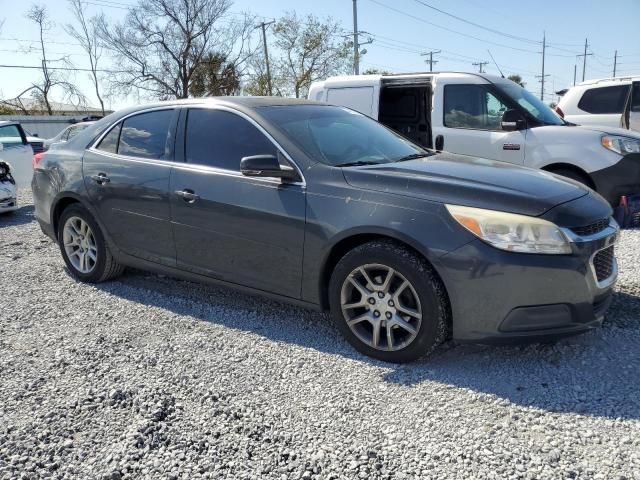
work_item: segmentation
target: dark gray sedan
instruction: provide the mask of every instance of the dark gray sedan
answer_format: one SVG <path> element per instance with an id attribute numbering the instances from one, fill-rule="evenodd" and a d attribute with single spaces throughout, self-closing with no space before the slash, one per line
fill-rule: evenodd
<path id="1" fill-rule="evenodd" d="M 319 309 L 327 309 L 346 338 L 361 352 L 387 361 L 404 362 L 420 357 L 451 336 L 459 341 L 492 342 L 554 338 L 588 330 L 602 323 L 617 275 L 614 246 L 618 230 L 607 202 L 583 185 L 543 172 L 487 160 L 427 151 L 367 117 L 344 108 L 297 100 L 235 97 L 158 103 L 117 112 L 94 124 L 59 148 L 46 153 L 36 168 L 33 183 L 35 213 L 44 232 L 57 241 L 70 274 L 85 283 L 114 279 L 127 265 L 196 280 L 218 282 Z"/>

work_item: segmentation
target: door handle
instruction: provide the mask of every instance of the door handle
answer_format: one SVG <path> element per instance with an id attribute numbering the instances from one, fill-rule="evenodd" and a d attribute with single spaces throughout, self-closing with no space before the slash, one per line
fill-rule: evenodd
<path id="1" fill-rule="evenodd" d="M 187 189 L 186 189 L 179 191 L 174 191 L 177 195 L 182 197 L 184 201 L 191 204 L 198 200 L 200 197 L 193 190 Z"/>
<path id="2" fill-rule="evenodd" d="M 101 185 L 105 183 L 109 183 L 110 179 L 107 175 L 103 173 L 99 173 L 99 174 L 90 176 L 92 177 L 90 178 L 95 181 L 97 184 Z"/>

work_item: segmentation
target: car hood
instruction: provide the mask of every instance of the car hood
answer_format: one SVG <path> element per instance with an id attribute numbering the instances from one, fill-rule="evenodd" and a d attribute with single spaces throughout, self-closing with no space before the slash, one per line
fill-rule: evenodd
<path id="1" fill-rule="evenodd" d="M 581 130 L 587 130 L 599 133 L 600 134 L 604 134 L 617 135 L 635 138 L 640 140 L 640 134 L 634 132 L 630 130 L 620 128 L 601 126 L 588 126 L 580 125 L 577 127 Z"/>
<path id="2" fill-rule="evenodd" d="M 423 199 L 431 201 L 504 211 L 532 216 L 538 216 L 558 205 L 589 194 L 589 189 L 577 182 L 559 177 L 550 173 L 486 159 L 443 153 L 439 153 L 422 159 L 363 167 L 349 167 L 343 168 L 344 179 L 353 187 Z"/>
<path id="3" fill-rule="evenodd" d="M 566 143 L 571 144 L 576 144 L 576 142 L 593 141 L 599 144 L 601 136 L 607 134 L 625 136 L 640 139 L 640 134 L 636 133 L 632 131 L 620 128 L 594 125 L 547 125 L 534 128 L 536 134 L 539 138 L 542 134 L 546 135 L 549 141 Z"/>

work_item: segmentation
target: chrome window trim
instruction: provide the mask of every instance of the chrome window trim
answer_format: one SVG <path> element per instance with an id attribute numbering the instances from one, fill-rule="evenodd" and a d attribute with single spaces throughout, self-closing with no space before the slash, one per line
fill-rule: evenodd
<path id="1" fill-rule="evenodd" d="M 186 111 L 190 109 L 219 110 L 235 114 L 246 120 L 258 129 L 283 155 L 300 176 L 303 181 L 295 182 L 287 182 L 286 185 L 299 185 L 306 188 L 306 180 L 301 169 L 281 145 L 259 124 L 253 118 L 238 110 L 226 105 L 196 103 L 194 104 L 178 104 L 167 106 L 158 106 L 132 112 L 120 118 L 101 133 L 88 149 L 94 153 L 108 156 L 119 159 L 142 163 L 162 164 L 189 170 L 202 170 L 206 172 L 228 176 L 247 178 L 256 181 L 275 184 L 283 184 L 280 179 L 274 178 L 245 176 L 239 171 L 191 163 L 172 160 L 164 160 L 130 156 L 104 151 L 97 148 L 104 137 L 116 126 L 132 116 L 155 111 L 182 109 Z"/>

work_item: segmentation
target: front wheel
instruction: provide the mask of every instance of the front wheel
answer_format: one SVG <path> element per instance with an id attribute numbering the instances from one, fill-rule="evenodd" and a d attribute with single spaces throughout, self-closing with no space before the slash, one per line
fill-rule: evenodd
<path id="1" fill-rule="evenodd" d="M 347 253 L 338 263 L 331 277 L 330 290 L 330 302 L 332 317 L 344 336 L 358 351 L 381 360 L 398 363 L 411 361 L 429 353 L 446 338 L 450 315 L 449 303 L 443 284 L 430 266 L 421 258 L 406 248 L 391 241 L 378 241 L 364 244 Z"/>
<path id="2" fill-rule="evenodd" d="M 99 226 L 87 209 L 78 204 L 74 204 L 64 209 L 59 222 L 58 241 L 63 258 L 72 276 L 81 281 L 89 283 L 96 283 L 108 280 L 122 273 L 123 267 L 114 259 L 101 231 Z"/>

